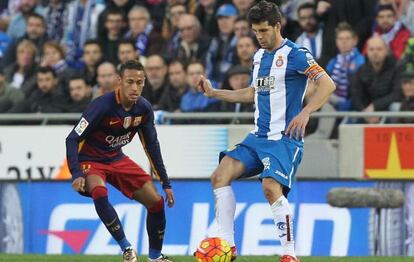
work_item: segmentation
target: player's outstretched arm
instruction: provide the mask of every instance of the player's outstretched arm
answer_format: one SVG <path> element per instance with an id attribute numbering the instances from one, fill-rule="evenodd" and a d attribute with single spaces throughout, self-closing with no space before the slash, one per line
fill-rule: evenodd
<path id="1" fill-rule="evenodd" d="M 307 124 L 309 120 L 310 114 L 316 111 L 326 103 L 330 96 L 336 88 L 335 84 L 332 80 L 327 74 L 324 74 L 315 81 L 315 89 L 314 93 L 310 96 L 308 104 L 304 107 L 300 113 L 290 122 L 288 127 L 286 130 L 286 134 L 292 138 L 294 136 L 298 139 L 304 136 L 305 129 Z"/>
<path id="2" fill-rule="evenodd" d="M 204 92 L 205 96 L 209 97 L 213 97 L 223 101 L 237 103 L 237 102 L 246 103 L 250 103 L 254 102 L 254 89 L 250 87 L 237 90 L 226 90 L 214 89 L 212 86 L 210 81 L 203 76 L 200 76 L 198 87 L 200 91 Z"/>

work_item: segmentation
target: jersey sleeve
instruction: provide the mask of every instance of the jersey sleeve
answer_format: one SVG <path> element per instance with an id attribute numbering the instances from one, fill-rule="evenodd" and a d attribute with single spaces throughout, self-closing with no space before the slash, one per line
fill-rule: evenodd
<path id="1" fill-rule="evenodd" d="M 94 128 L 104 116 L 106 108 L 100 101 L 100 99 L 96 99 L 86 108 L 81 117 L 79 121 L 69 134 L 66 139 L 66 155 L 69 168 L 72 175 L 72 179 L 75 179 L 83 175 L 80 169 L 78 154 L 82 145 L 82 142 Z"/>
<path id="2" fill-rule="evenodd" d="M 296 71 L 301 74 L 305 75 L 310 79 L 314 81 L 318 79 L 325 74 L 326 74 L 325 70 L 317 63 L 310 52 L 305 48 L 300 48 L 298 49 L 297 49 L 294 62 Z"/>
<path id="3" fill-rule="evenodd" d="M 148 105 L 149 109 L 148 112 L 144 118 L 143 124 L 139 127 L 138 133 L 145 152 L 146 153 L 151 165 L 151 167 L 156 177 L 156 178 L 160 180 L 163 188 L 171 188 L 170 180 L 169 179 L 163 161 L 159 141 L 158 141 L 156 129 L 154 125 L 154 113 L 151 106 L 152 105 Z"/>

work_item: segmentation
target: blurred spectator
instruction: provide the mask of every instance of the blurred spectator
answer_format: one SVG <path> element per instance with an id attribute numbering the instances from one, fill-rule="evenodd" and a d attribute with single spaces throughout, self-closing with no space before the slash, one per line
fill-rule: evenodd
<path id="1" fill-rule="evenodd" d="M 205 54 L 209 46 L 209 39 L 207 36 L 203 35 L 201 31 L 202 29 L 198 20 L 194 15 L 186 14 L 181 17 L 179 21 L 178 27 L 181 35 L 180 47 L 177 53 L 174 54 L 174 58 L 181 61 L 185 64 L 189 64 L 191 62 L 199 60 L 204 62 Z"/>
<path id="2" fill-rule="evenodd" d="M 98 17 L 105 7 L 99 0 L 74 0 L 68 4 L 68 10 L 67 23 L 64 28 L 64 43 L 67 49 L 67 58 L 72 66 L 77 67 L 81 65 L 77 63 L 82 54 L 82 49 L 87 40 L 97 38 L 97 27 Z"/>
<path id="3" fill-rule="evenodd" d="M 414 30 L 414 4 L 412 0 L 379 0 L 378 3 L 379 6 L 384 5 L 391 5 L 395 11 L 397 19 L 413 34 L 414 33 L 413 28 Z"/>
<path id="4" fill-rule="evenodd" d="M 254 2 L 254 0 L 232 0 L 232 2 L 237 9 L 238 11 L 239 16 L 244 17 L 246 17 L 247 13 L 250 9 Z"/>
<path id="5" fill-rule="evenodd" d="M 118 47 L 118 59 L 120 63 L 124 63 L 129 60 L 133 60 L 138 59 L 145 67 L 146 63 L 146 58 L 138 55 L 134 42 L 131 41 L 126 39 L 122 39 L 124 40 L 120 40 Z"/>
<path id="6" fill-rule="evenodd" d="M 234 33 L 237 38 L 240 38 L 244 36 L 248 36 L 250 33 L 250 27 L 247 20 L 245 18 L 239 17 L 235 20 L 234 27 Z"/>
<path id="7" fill-rule="evenodd" d="M 239 39 L 236 46 L 237 53 L 238 59 L 240 64 L 248 68 L 252 67 L 253 60 L 253 56 L 257 49 L 254 40 L 251 36 L 244 36 Z"/>
<path id="8" fill-rule="evenodd" d="M 111 9 L 113 10 L 108 10 L 106 14 L 104 35 L 103 34 L 98 38 L 102 48 L 104 60 L 112 63 L 116 66 L 119 62 L 117 53 L 118 51 L 118 44 L 122 37 L 123 31 L 126 24 L 124 23 L 125 19 L 123 15 L 123 12 L 118 9 Z"/>
<path id="9" fill-rule="evenodd" d="M 69 78 L 75 71 L 69 68 L 65 60 L 65 53 L 62 46 L 57 42 L 53 41 L 49 41 L 44 44 L 43 49 L 43 56 L 41 61 L 40 66 L 49 66 L 53 68 L 56 73 L 58 78 L 61 83 L 64 90 L 62 90 L 65 94 L 69 94 L 67 88 L 67 83 Z"/>
<path id="10" fill-rule="evenodd" d="M 223 89 L 235 90 L 239 90 L 245 88 L 249 88 L 250 82 L 250 69 L 244 66 L 240 65 L 236 65 L 231 68 L 227 73 L 226 80 L 223 85 Z M 234 103 L 222 102 L 220 111 L 231 112 L 253 112 L 254 108 L 253 103 Z M 240 123 L 240 120 L 234 118 L 231 122 L 232 124 L 236 123 Z"/>
<path id="11" fill-rule="evenodd" d="M 82 58 L 84 65 L 84 67 L 81 72 L 89 85 L 94 86 L 96 83 L 96 72 L 98 64 L 102 61 L 103 56 L 101 47 L 97 41 L 95 40 L 87 40 L 84 45 L 83 50 L 83 54 Z"/>
<path id="12" fill-rule="evenodd" d="M 392 6 L 393 5 L 380 5 L 377 12 L 376 19 L 377 24 L 373 31 L 373 36 L 381 36 L 390 48 L 395 58 L 398 60 L 400 59 L 404 51 L 407 42 L 410 37 L 410 32 L 401 22 L 397 21 L 396 13 Z M 364 51 L 366 52 L 366 46 Z"/>
<path id="13" fill-rule="evenodd" d="M 318 21 L 316 15 L 316 6 L 312 3 L 305 3 L 298 7 L 298 12 L 299 25 L 303 32 L 295 41 L 298 45 L 307 48 L 312 54 L 316 60 L 320 61 L 322 57 L 323 47 L 323 43 L 324 31 L 322 25 Z"/>
<path id="14" fill-rule="evenodd" d="M 67 16 L 67 9 L 65 0 L 50 0 L 45 12 L 45 17 L 47 28 L 47 35 L 49 39 L 57 42 L 61 42 L 64 33 L 64 29 L 65 19 Z"/>
<path id="15" fill-rule="evenodd" d="M 27 18 L 27 22 L 26 33 L 21 37 L 12 41 L 9 46 L 5 54 L 2 62 L 4 67 L 5 67 L 16 61 L 16 49 L 20 42 L 27 40 L 31 41 L 35 46 L 37 50 L 36 56 L 36 62 L 39 62 L 42 54 L 43 44 L 47 41 L 46 28 L 45 20 L 42 16 L 35 14 L 29 14 Z"/>
<path id="16" fill-rule="evenodd" d="M 0 1 L 0 14 L 1 18 L 5 20 L 8 24 L 10 22 L 12 17 L 16 15 L 19 11 L 20 4 L 21 0 L 8 0 L 4 1 Z"/>
<path id="17" fill-rule="evenodd" d="M 401 86 L 403 97 L 403 99 L 401 104 L 400 111 L 414 111 L 414 71 L 405 71 L 401 76 Z M 414 123 L 414 119 L 412 118 L 403 118 L 399 120 L 402 123 Z"/>
<path id="18" fill-rule="evenodd" d="M 86 107 L 92 99 L 92 89 L 86 82 L 84 78 L 80 75 L 75 75 L 70 78 L 68 83 L 69 87 L 70 94 L 70 98 L 64 109 L 65 112 L 83 112 Z"/>
<path id="19" fill-rule="evenodd" d="M 136 1 L 134 0 L 107 0 L 105 9 L 100 14 L 98 20 L 98 35 L 101 35 L 105 33 L 105 29 L 104 29 L 106 17 L 110 10 L 116 10 L 114 9 L 121 11 L 125 20 L 123 22 L 127 23 L 127 19 L 129 11 L 131 10 L 134 5 Z"/>
<path id="20" fill-rule="evenodd" d="M 110 92 L 114 90 L 115 90 L 118 85 L 119 80 L 118 79 L 118 75 L 115 67 L 112 63 L 108 62 L 103 62 L 98 66 L 97 71 L 97 83 L 98 84 L 93 87 L 93 99 Z"/>
<path id="21" fill-rule="evenodd" d="M 163 93 L 167 88 L 168 82 L 167 77 L 168 69 L 165 60 L 159 55 L 152 55 L 148 57 L 145 68 L 146 74 L 147 79 L 150 85 L 149 86 L 151 89 L 151 97 L 146 97 L 155 109 L 158 109 L 160 100 Z"/>
<path id="22" fill-rule="evenodd" d="M 166 47 L 166 51 L 167 55 L 177 52 L 180 44 L 180 34 L 178 28 L 178 22 L 181 16 L 187 13 L 186 5 L 179 3 L 169 4 L 168 12 L 164 20 L 162 30 L 162 37 L 167 40 Z"/>
<path id="23" fill-rule="evenodd" d="M 4 16 L 5 18 L 8 14 L 8 1 L 1 1 L 0 4 L 0 18 L 3 18 L 4 20 Z"/>
<path id="24" fill-rule="evenodd" d="M 297 20 L 297 10 L 296 8 L 288 11 L 291 12 L 294 10 L 296 14 L 294 19 L 289 16 L 287 16 L 282 10 L 281 24 L 282 28 L 281 29 L 281 33 L 283 37 L 292 40 L 297 39 L 298 37 L 302 32 L 302 31 Z M 285 1 L 288 2 L 296 2 L 302 4 L 306 1 L 300 0 L 296 1 Z"/>
<path id="25" fill-rule="evenodd" d="M 125 38 L 130 39 L 135 42 L 136 47 L 139 55 L 146 56 L 161 52 L 164 45 L 164 41 L 160 33 L 155 30 L 151 20 L 150 14 L 146 8 L 142 6 L 134 6 L 130 11 L 128 15 L 129 31 L 126 33 Z"/>
<path id="26" fill-rule="evenodd" d="M 21 0 L 19 7 L 19 12 L 14 15 L 13 16 L 8 27 L 8 29 L 7 34 L 11 37 L 15 39 L 22 37 L 26 31 L 26 21 L 29 15 L 33 13 L 43 16 L 45 15 L 45 9 L 39 5 L 38 4 L 38 0 Z"/>
<path id="27" fill-rule="evenodd" d="M 13 63 L 4 69 L 4 73 L 7 81 L 10 85 L 21 90 L 25 95 L 25 97 L 29 97 L 34 90 L 36 81 L 35 77 L 36 67 L 35 61 L 36 51 L 36 47 L 33 43 L 28 40 L 23 40 L 18 44 L 16 52 L 17 60 Z"/>
<path id="28" fill-rule="evenodd" d="M 367 60 L 357 72 L 351 88 L 351 98 L 353 106 L 356 110 L 366 112 L 383 111 L 387 111 L 391 103 L 399 100 L 401 96 L 401 92 L 399 84 L 399 78 L 398 73 L 400 69 L 396 65 L 396 61 L 394 57 L 389 54 L 387 46 L 384 40 L 380 37 L 376 36 L 369 39 L 367 44 L 368 48 L 367 55 Z M 364 118 L 369 123 L 377 123 L 380 119 L 376 117 Z"/>
<path id="29" fill-rule="evenodd" d="M 169 64 L 168 71 L 169 86 L 163 93 L 159 103 L 159 109 L 170 112 L 175 112 L 180 111 L 180 106 L 181 98 L 188 88 L 186 80 L 186 72 L 184 66 L 181 62 L 177 61 L 173 61 Z"/>
<path id="30" fill-rule="evenodd" d="M 399 21 L 410 31 L 411 35 L 414 35 L 414 2 L 411 0 L 399 0 L 400 4 L 397 11 L 398 13 Z"/>
<path id="31" fill-rule="evenodd" d="M 24 101 L 12 107 L 8 112 L 11 113 L 34 113 L 38 112 L 45 113 L 58 113 L 63 111 L 62 106 L 65 101 L 64 97 L 59 93 L 58 80 L 56 75 L 54 71 L 51 67 L 40 67 L 36 74 L 36 88 L 30 96 Z"/>
<path id="32" fill-rule="evenodd" d="M 403 65 L 405 70 L 410 71 L 414 71 L 414 36 L 407 41 L 406 47 L 401 62 Z"/>
<path id="33" fill-rule="evenodd" d="M 351 106 L 350 94 L 351 80 L 353 76 L 357 71 L 361 65 L 365 63 L 365 58 L 361 54 L 356 47 L 358 42 L 358 39 L 355 31 L 345 22 L 341 22 L 336 29 L 336 45 L 339 51 L 338 55 L 329 61 L 326 70 L 329 74 L 334 82 L 335 82 L 336 88 L 335 92 L 329 98 L 330 103 L 339 111 L 346 111 L 351 110 L 352 104 Z"/>
<path id="34" fill-rule="evenodd" d="M 199 91 L 197 87 L 200 75 L 205 75 L 204 65 L 199 62 L 191 62 L 187 67 L 187 83 L 189 87 L 182 97 L 180 105 L 180 110 L 183 112 L 199 112 L 218 111 L 220 104 L 218 100 L 204 96 L 204 93 Z M 216 87 L 217 85 L 212 80 L 212 84 Z"/>
<path id="35" fill-rule="evenodd" d="M 284 17 L 288 19 L 293 21 L 297 21 L 298 20 L 297 13 L 297 8 L 305 2 L 311 2 L 308 0 L 282 0 L 280 4 L 280 10 Z"/>
<path id="36" fill-rule="evenodd" d="M 346 22 L 351 25 L 357 33 L 359 41 L 358 49 L 362 51 L 364 44 L 371 34 L 371 31 L 375 16 L 375 8 L 377 4 L 377 0 L 334 0 L 336 1 L 328 0 L 316 0 L 317 4 L 317 14 L 321 22 L 323 22 L 325 34 L 323 46 L 324 46 L 324 53 L 328 59 L 333 57 L 336 53 L 335 40 L 333 36 L 335 35 L 335 29 L 340 22 Z"/>
<path id="37" fill-rule="evenodd" d="M 209 37 L 217 36 L 218 29 L 218 25 L 216 20 L 215 13 L 218 6 L 219 5 L 217 5 L 219 1 L 213 0 L 200 0 L 194 14 L 198 19 L 201 27 L 205 33 L 207 33 Z"/>
<path id="38" fill-rule="evenodd" d="M 237 10 L 232 4 L 223 4 L 218 10 L 216 14 L 219 28 L 219 35 L 211 40 L 209 48 L 206 55 L 206 73 L 208 78 L 221 83 L 224 79 L 226 73 L 230 68 L 230 67 L 236 63 L 236 48 L 237 38 L 234 34 L 234 24 L 237 17 Z"/>
<path id="39" fill-rule="evenodd" d="M 0 65 L 2 65 L 2 60 L 5 53 L 8 47 L 12 40 L 12 38 L 5 33 L 7 26 L 6 22 L 0 19 Z"/>
<path id="40" fill-rule="evenodd" d="M 18 89 L 13 87 L 6 82 L 4 73 L 2 69 L 0 69 L 0 113 L 4 113 L 5 112 L 15 105 L 23 101 L 24 99 L 24 95 L 22 91 Z"/>

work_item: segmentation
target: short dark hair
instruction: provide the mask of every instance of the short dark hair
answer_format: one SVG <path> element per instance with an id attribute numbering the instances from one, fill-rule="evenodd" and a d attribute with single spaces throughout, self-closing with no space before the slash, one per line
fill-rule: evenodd
<path id="1" fill-rule="evenodd" d="M 52 77 L 55 77 L 56 79 L 57 75 L 53 68 L 49 66 L 41 66 L 43 67 L 39 67 L 37 70 L 38 75 L 39 73 L 44 74 L 50 73 L 54 76 Z"/>
<path id="2" fill-rule="evenodd" d="M 247 19 L 249 23 L 249 25 L 262 23 L 267 21 L 270 26 L 274 26 L 278 23 L 281 23 L 281 18 L 282 16 L 278 7 L 276 4 L 262 0 L 251 8 L 248 13 L 247 15 Z"/>
<path id="3" fill-rule="evenodd" d="M 93 39 L 88 39 L 90 40 L 86 40 L 83 45 L 83 49 L 88 45 L 95 45 L 99 46 L 99 47 L 102 52 L 102 48 L 99 42 L 97 41 L 99 40 Z"/>
<path id="4" fill-rule="evenodd" d="M 136 49 L 137 51 L 137 48 L 134 42 L 135 41 L 133 41 L 130 39 L 122 39 L 118 42 L 118 46 L 121 45 L 131 45 L 135 51 Z"/>
<path id="5" fill-rule="evenodd" d="M 181 61 L 177 59 L 173 59 L 175 60 L 170 61 L 168 65 L 169 66 L 174 65 L 172 64 L 177 64 L 181 65 L 184 71 L 186 71 L 186 69 L 185 64 Z"/>
<path id="6" fill-rule="evenodd" d="M 110 15 L 117 15 L 121 16 L 123 20 L 125 20 L 125 16 L 124 12 L 121 9 L 117 8 L 109 8 L 106 13 L 105 16 L 105 22 L 109 16 Z"/>
<path id="7" fill-rule="evenodd" d="M 27 20 L 32 17 L 33 18 L 35 18 L 41 20 L 44 26 L 46 26 L 46 22 L 44 17 L 36 13 L 32 12 L 27 15 Z"/>
<path id="8" fill-rule="evenodd" d="M 246 18 L 243 16 L 238 16 L 235 21 L 235 23 L 239 22 L 240 21 L 244 21 L 248 22 Z"/>
<path id="9" fill-rule="evenodd" d="M 204 71 L 205 71 L 206 68 L 205 67 L 203 63 L 199 60 L 195 60 L 190 62 L 186 65 L 185 70 L 186 72 L 190 66 L 196 64 L 197 64 L 201 65 Z"/>
<path id="10" fill-rule="evenodd" d="M 71 81 L 75 80 L 79 80 L 79 79 L 84 81 L 86 85 L 89 85 L 88 81 L 85 78 L 81 73 L 75 73 L 71 75 L 68 81 L 68 83 Z"/>
<path id="11" fill-rule="evenodd" d="M 394 13 L 395 14 L 396 14 L 395 10 L 391 4 L 382 4 L 384 5 L 379 5 L 377 9 L 376 16 L 382 11 L 387 10 L 388 10 Z"/>
<path id="12" fill-rule="evenodd" d="M 316 11 L 316 5 L 314 3 L 308 2 L 306 2 L 302 4 L 297 8 L 297 12 L 298 16 L 301 10 L 302 11 L 304 9 L 314 9 L 312 10 Z"/>
<path id="13" fill-rule="evenodd" d="M 124 63 L 120 65 L 119 70 L 119 74 L 122 78 L 122 76 L 125 70 L 134 70 L 143 71 L 145 74 L 144 66 L 137 60 L 129 60 Z"/>

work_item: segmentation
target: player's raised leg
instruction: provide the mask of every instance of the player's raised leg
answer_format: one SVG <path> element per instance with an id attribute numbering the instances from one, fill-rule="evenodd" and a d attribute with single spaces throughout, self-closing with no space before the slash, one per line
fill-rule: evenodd
<path id="1" fill-rule="evenodd" d="M 218 230 L 219 236 L 227 241 L 232 248 L 234 258 L 236 257 L 236 253 L 234 237 L 234 218 L 236 207 L 236 202 L 233 190 L 230 185 L 232 181 L 240 177 L 245 169 L 243 163 L 226 155 L 211 176 L 211 182 L 214 190 L 216 209 L 216 218 L 218 225 Z"/>
<path id="2" fill-rule="evenodd" d="M 111 204 L 108 199 L 108 192 L 103 179 L 98 175 L 87 175 L 86 178 L 86 187 L 93 199 L 96 211 L 101 220 L 104 224 L 112 236 L 118 243 L 123 252 L 123 256 L 124 262 L 133 262 L 137 261 L 136 254 L 132 248 L 130 243 L 127 239 L 123 230 L 123 228 L 118 216 L 115 210 Z"/>
<path id="3" fill-rule="evenodd" d="M 146 221 L 147 225 L 147 230 L 149 241 L 149 252 L 148 261 L 166 262 L 170 261 L 167 257 L 161 254 L 166 225 L 166 220 L 164 208 L 164 199 L 156 190 L 152 181 L 147 181 L 140 189 L 135 191 L 132 198 L 144 205 L 147 209 L 147 217 Z"/>
<path id="4" fill-rule="evenodd" d="M 277 234 L 281 242 L 283 249 L 283 255 L 280 262 L 294 262 L 299 261 L 296 257 L 294 247 L 293 220 L 293 214 L 287 199 L 283 193 L 283 186 L 272 178 L 268 177 L 269 178 L 263 178 L 262 183 L 264 193 L 266 198 L 271 206 L 271 210 L 273 214 L 274 220 L 276 226 Z"/>

